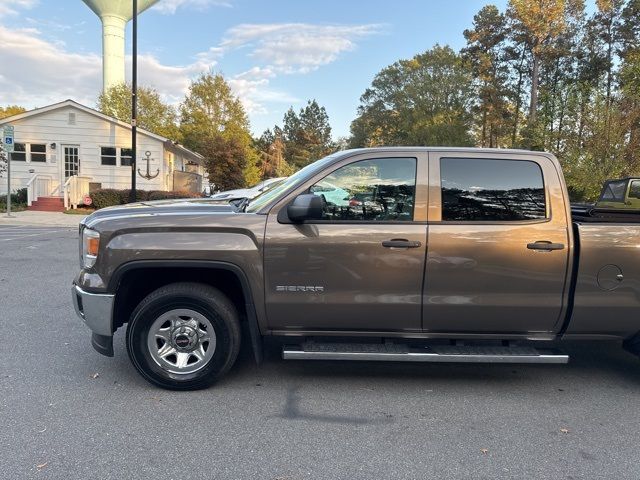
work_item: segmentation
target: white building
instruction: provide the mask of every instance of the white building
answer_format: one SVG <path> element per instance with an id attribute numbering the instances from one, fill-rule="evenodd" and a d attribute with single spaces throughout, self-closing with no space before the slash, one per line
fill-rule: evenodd
<path id="1" fill-rule="evenodd" d="M 0 129 L 5 125 L 12 125 L 14 129 L 15 152 L 10 155 L 11 167 L 11 191 L 27 187 L 30 201 L 36 201 L 40 197 L 57 197 L 67 205 L 81 204 L 83 196 L 95 188 L 108 188 L 125 189 L 131 187 L 131 126 L 71 100 L 62 102 L 9 117 L 0 120 Z M 137 128 L 137 188 L 143 190 L 186 190 L 200 193 L 204 188 L 203 176 L 205 175 L 202 156 L 151 132 Z M 0 181 L 0 194 L 7 194 L 6 173 Z M 149 154 L 149 175 L 154 177 L 147 179 L 147 154 Z"/>

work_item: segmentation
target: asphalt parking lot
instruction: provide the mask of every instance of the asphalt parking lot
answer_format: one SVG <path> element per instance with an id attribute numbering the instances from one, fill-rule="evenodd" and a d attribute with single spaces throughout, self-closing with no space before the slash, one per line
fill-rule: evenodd
<path id="1" fill-rule="evenodd" d="M 183 393 L 158 390 L 140 378 L 129 363 L 124 346 L 124 331 L 116 332 L 114 358 L 103 357 L 90 348 L 89 332 L 75 316 L 70 299 L 71 281 L 78 268 L 76 228 L 0 227 L 0 420 L 0 477 L 8 479 L 132 478 L 175 479 L 200 478 L 231 479 L 425 479 L 429 478 L 640 479 L 638 452 L 640 444 L 640 361 L 613 344 L 569 343 L 570 365 L 429 365 L 282 361 L 277 346 L 269 346 L 265 364 L 256 367 L 246 349 L 229 375 L 210 390 Z"/>

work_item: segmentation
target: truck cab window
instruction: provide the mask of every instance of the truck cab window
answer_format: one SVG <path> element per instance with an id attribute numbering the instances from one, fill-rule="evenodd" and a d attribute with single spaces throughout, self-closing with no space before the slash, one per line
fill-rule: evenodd
<path id="1" fill-rule="evenodd" d="M 635 180 L 631 182 L 631 184 L 629 192 L 629 198 L 631 198 L 640 199 L 640 180 Z"/>
<path id="2" fill-rule="evenodd" d="M 310 192 L 323 198 L 323 220 L 338 221 L 413 221 L 416 175 L 416 158 L 388 158 L 358 161 L 338 169 L 311 187 Z"/>
<path id="3" fill-rule="evenodd" d="M 546 215 L 545 194 L 542 172 L 537 163 L 531 161 L 482 159 L 442 158 L 441 163 L 442 221 L 515 221 L 545 219 Z"/>

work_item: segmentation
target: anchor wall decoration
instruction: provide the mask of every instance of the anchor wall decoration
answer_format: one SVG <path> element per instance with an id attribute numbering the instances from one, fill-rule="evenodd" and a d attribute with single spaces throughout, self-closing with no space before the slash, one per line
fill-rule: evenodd
<path id="1" fill-rule="evenodd" d="M 138 174 L 142 177 L 148 180 L 155 178 L 159 175 L 159 169 L 157 169 L 156 173 L 153 175 L 150 174 L 150 157 L 151 153 L 150 151 L 146 151 L 145 153 L 147 164 L 146 170 L 146 174 L 143 174 L 138 168 Z"/>

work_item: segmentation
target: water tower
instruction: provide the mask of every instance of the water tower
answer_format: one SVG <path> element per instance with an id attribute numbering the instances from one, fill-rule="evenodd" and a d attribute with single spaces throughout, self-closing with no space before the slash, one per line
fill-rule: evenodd
<path id="1" fill-rule="evenodd" d="M 133 18 L 132 0 L 82 0 L 101 20 L 103 28 L 103 91 L 110 87 L 125 82 L 125 24 Z M 138 0 L 138 13 L 141 13 L 160 0 Z"/>

